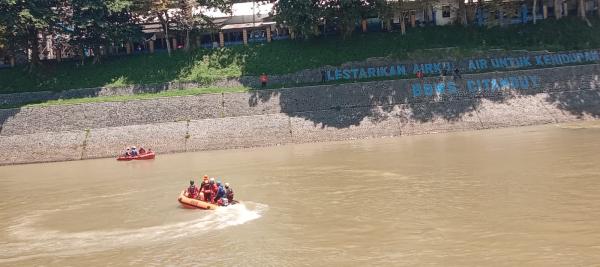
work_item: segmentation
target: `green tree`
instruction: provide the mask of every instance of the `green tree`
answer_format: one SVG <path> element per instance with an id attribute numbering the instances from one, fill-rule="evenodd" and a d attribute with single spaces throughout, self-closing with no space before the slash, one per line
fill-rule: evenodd
<path id="1" fill-rule="evenodd" d="M 30 53 L 30 65 L 32 69 L 39 64 L 39 54 L 40 40 L 39 36 L 45 34 L 52 32 L 57 18 L 54 8 L 58 4 L 58 0 L 0 0 L 0 24 L 4 28 L 3 35 L 6 44 L 6 48 L 13 57 L 20 51 L 29 49 Z"/>
<path id="2" fill-rule="evenodd" d="M 201 12 L 200 6 L 203 8 L 216 8 L 225 13 L 231 13 L 231 6 L 233 2 L 230 0 L 179 0 L 179 7 L 173 14 L 173 18 L 179 28 L 185 32 L 185 43 L 184 48 L 187 52 L 190 47 L 190 33 L 201 28 L 215 27 L 212 21 L 213 20 Z"/>
<path id="3" fill-rule="evenodd" d="M 279 24 L 287 26 L 293 33 L 307 38 L 317 33 L 318 25 L 322 15 L 322 10 L 319 6 L 319 1 L 313 0 L 280 0 L 274 5 L 275 19 Z"/>
<path id="4" fill-rule="evenodd" d="M 173 20 L 173 16 L 180 4 L 178 0 L 136 0 L 136 9 L 139 15 L 143 16 L 145 21 L 151 22 L 158 21 L 162 26 L 165 37 L 167 47 L 168 55 L 171 56 L 171 44 L 169 35 L 170 25 Z"/>
<path id="5" fill-rule="evenodd" d="M 129 43 L 131 39 L 140 36 L 140 29 L 133 22 L 130 10 L 133 2 L 125 0 L 72 0 L 72 16 L 73 31 L 71 39 L 71 43 L 79 48 L 82 58 L 83 64 L 83 49 L 92 49 L 94 56 L 94 64 L 99 63 L 101 58 L 101 47 L 107 47 L 110 42 L 120 42 L 125 41 Z"/>
<path id="6" fill-rule="evenodd" d="M 389 1 L 386 1 L 388 6 L 384 7 L 389 10 L 393 14 L 398 14 L 400 22 L 401 34 L 406 34 L 406 21 L 409 16 L 411 11 L 414 10 L 426 9 L 428 5 L 431 5 L 431 1 L 421 0 L 393 0 Z"/>
<path id="7" fill-rule="evenodd" d="M 350 36 L 355 29 L 358 22 L 367 17 L 374 12 L 375 0 L 327 0 L 321 2 L 321 7 L 326 11 L 326 16 L 334 20 L 340 28 L 343 38 Z"/>
<path id="8" fill-rule="evenodd" d="M 135 12 L 135 6 L 133 0 L 111 0 L 105 1 L 108 11 L 108 16 L 106 20 L 108 26 L 105 30 L 109 44 L 121 43 L 125 42 L 130 43 L 134 40 L 144 41 L 140 21 Z"/>

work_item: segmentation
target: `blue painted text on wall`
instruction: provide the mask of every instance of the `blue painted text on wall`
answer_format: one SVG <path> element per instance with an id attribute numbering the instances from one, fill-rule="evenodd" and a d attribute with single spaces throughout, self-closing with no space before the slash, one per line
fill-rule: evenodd
<path id="1" fill-rule="evenodd" d="M 466 92 L 471 94 L 482 93 L 489 93 L 504 90 L 519 90 L 521 91 L 540 87 L 541 81 L 539 76 L 511 76 L 506 77 L 487 79 L 466 80 Z M 443 82 L 437 83 L 414 83 L 411 85 L 411 89 L 413 97 L 429 96 L 446 94 L 447 95 L 454 95 L 458 94 L 458 87 L 456 83 L 452 81 L 444 83 Z"/>
<path id="2" fill-rule="evenodd" d="M 587 51 L 568 53 L 559 53 L 546 55 L 509 57 L 483 58 L 466 60 L 459 64 L 459 69 L 468 72 L 475 72 L 506 69 L 523 69 L 535 67 L 541 67 L 558 66 L 570 64 L 579 64 L 587 62 L 600 62 L 600 53 L 596 50 Z M 436 62 L 434 63 L 412 64 L 401 64 L 378 67 L 339 68 L 332 70 L 327 70 L 323 72 L 323 77 L 326 81 L 341 80 L 354 80 L 384 77 L 393 77 L 408 76 L 413 77 L 418 71 L 422 71 L 426 75 L 437 75 L 445 69 L 450 76 L 456 65 L 451 62 Z"/>

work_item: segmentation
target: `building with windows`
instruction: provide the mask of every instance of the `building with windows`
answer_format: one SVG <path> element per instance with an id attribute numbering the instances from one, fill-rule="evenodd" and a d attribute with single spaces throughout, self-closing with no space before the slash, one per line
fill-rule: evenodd
<path id="1" fill-rule="evenodd" d="M 191 12 L 197 17 L 208 18 L 201 25 L 188 32 L 174 20 L 170 21 L 168 40 L 163 27 L 156 17 L 146 19 L 141 15 L 138 20 L 142 30 L 143 38 L 120 43 L 113 43 L 106 47 L 102 47 L 95 53 L 108 54 L 152 53 L 158 50 L 167 50 L 167 41 L 174 50 L 185 48 L 187 37 L 192 48 L 212 48 L 272 41 L 297 37 L 283 25 L 278 25 L 274 19 L 276 1 L 252 1 L 233 4 L 230 12 L 196 6 Z M 537 1 L 537 8 L 533 11 L 533 0 L 506 0 L 501 2 L 488 0 L 434 0 L 428 1 L 408 0 L 401 11 L 394 11 L 391 17 L 378 17 L 377 14 L 356 21 L 356 32 L 397 31 L 403 28 L 446 25 L 458 22 L 465 15 L 469 25 L 501 25 L 531 22 L 535 13 L 537 19 L 553 18 L 558 7 L 558 16 L 576 16 L 578 0 L 559 0 L 556 8 L 554 0 Z M 94 51 L 89 48 L 78 49 L 69 45 L 69 33 L 46 36 L 40 34 L 40 52 L 38 56 L 43 60 L 52 59 L 58 60 L 80 56 L 94 56 Z M 22 51 L 11 57 L 0 48 L 0 65 L 25 62 L 32 57 L 31 51 Z M 318 32 L 325 35 L 336 35 L 341 33 L 334 20 L 321 19 Z M 589 14 L 598 14 L 600 0 L 583 0 Z M 171 19 L 180 11 L 172 8 L 169 12 Z M 463 6 L 459 1 L 465 1 Z"/>
<path id="2" fill-rule="evenodd" d="M 211 48 L 253 43 L 254 42 L 270 42 L 273 40 L 288 38 L 288 31 L 281 27 L 278 27 L 273 19 L 273 3 L 261 1 L 262 2 L 251 2 L 237 3 L 233 4 L 230 13 L 226 13 L 220 10 L 201 7 L 194 8 L 193 14 L 197 16 L 203 15 L 211 20 L 205 26 L 198 30 L 193 31 L 191 39 L 191 45 L 197 47 Z M 142 25 L 147 44 L 145 45 L 147 49 L 153 51 L 156 49 L 166 49 L 166 40 L 162 25 L 157 20 L 144 22 Z M 185 44 L 185 36 L 181 28 L 176 23 L 172 22 L 168 27 L 172 31 L 169 37 L 173 49 L 181 49 Z"/>

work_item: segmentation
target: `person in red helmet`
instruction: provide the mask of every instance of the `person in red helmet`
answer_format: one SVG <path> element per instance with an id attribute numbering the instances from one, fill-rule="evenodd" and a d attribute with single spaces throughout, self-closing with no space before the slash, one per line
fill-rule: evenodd
<path id="1" fill-rule="evenodd" d="M 212 187 L 210 183 L 205 183 L 203 187 L 202 186 L 202 191 L 204 198 L 203 202 L 204 201 L 210 203 L 212 202 L 213 198 L 213 192 Z"/>
<path id="2" fill-rule="evenodd" d="M 205 184 L 207 184 L 209 181 L 209 179 L 207 175 L 204 175 L 202 179 L 202 181 L 200 187 L 201 188 L 203 188 Z"/>
<path id="3" fill-rule="evenodd" d="M 194 199 L 198 197 L 199 190 L 198 189 L 194 184 L 194 181 L 192 180 L 190 180 L 190 185 L 187 190 L 188 196 L 190 198 L 194 198 Z"/>
<path id="4" fill-rule="evenodd" d="M 210 184 L 211 193 L 212 199 L 211 197 L 211 202 L 214 202 L 215 200 L 216 195 L 218 190 L 218 187 L 216 183 L 214 178 L 210 178 L 209 184 Z"/>
<path id="5" fill-rule="evenodd" d="M 208 175 L 204 175 L 202 179 L 202 181 L 200 187 L 200 200 L 205 201 L 206 201 L 205 198 L 203 191 L 205 185 L 209 183 L 209 179 Z"/>

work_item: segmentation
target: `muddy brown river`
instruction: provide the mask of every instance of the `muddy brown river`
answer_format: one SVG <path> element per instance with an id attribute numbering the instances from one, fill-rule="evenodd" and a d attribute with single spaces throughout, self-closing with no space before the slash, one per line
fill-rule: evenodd
<path id="1" fill-rule="evenodd" d="M 0 266 L 356 266 L 598 266 L 600 262 L 600 122 L 580 123 L 355 141 L 294 145 L 265 148 L 159 155 L 153 162 L 120 162 L 110 159 L 0 167 Z M 213 211 L 181 209 L 176 197 L 193 176 L 196 181 L 205 173 L 231 184 L 242 204 Z"/>

